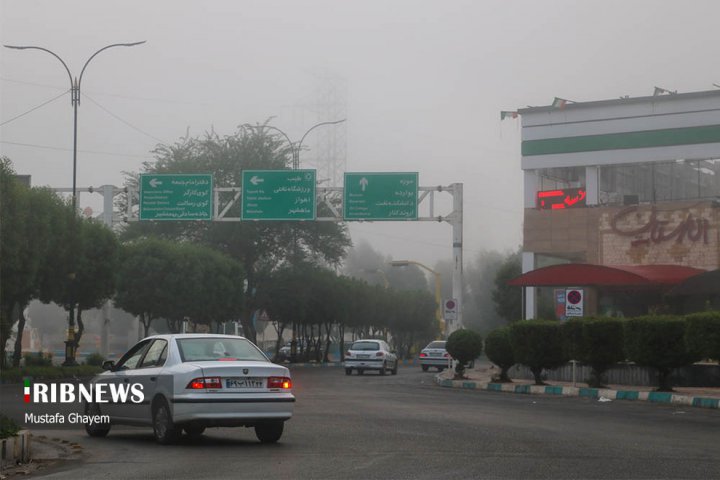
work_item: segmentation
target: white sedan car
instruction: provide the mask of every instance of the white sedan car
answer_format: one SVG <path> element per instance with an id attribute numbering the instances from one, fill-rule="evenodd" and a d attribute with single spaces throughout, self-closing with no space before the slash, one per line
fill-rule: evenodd
<path id="1" fill-rule="evenodd" d="M 365 370 L 375 370 L 379 371 L 380 375 L 385 375 L 386 371 L 390 370 L 393 375 L 396 375 L 398 370 L 398 360 L 396 355 L 383 340 L 368 339 L 355 341 L 345 354 L 344 361 L 345 371 L 346 375 L 351 375 L 353 369 L 357 370 L 358 374 L 362 375 Z"/>
<path id="2" fill-rule="evenodd" d="M 130 386 L 135 393 L 142 384 L 142 401 L 135 403 L 131 397 L 124 401 L 86 404 L 86 413 L 90 415 L 109 415 L 111 424 L 86 425 L 87 433 L 92 436 L 106 436 L 112 424 L 141 425 L 152 426 L 156 440 L 163 445 L 178 439 L 183 429 L 191 437 L 201 436 L 206 427 L 230 427 L 235 426 L 254 427 L 257 438 L 264 443 L 276 443 L 283 433 L 284 423 L 292 417 L 295 399 L 288 368 L 271 363 L 261 350 L 248 340 L 239 336 L 203 334 L 154 335 L 142 340 L 132 348 L 116 363 L 107 361 L 103 366 L 107 371 L 91 379 L 93 388 L 100 384 L 110 384 L 100 388 L 111 390 Z"/>
<path id="3" fill-rule="evenodd" d="M 423 371 L 428 371 L 429 367 L 435 367 L 440 371 L 441 371 L 450 366 L 451 359 L 446 349 L 446 341 L 433 341 L 423 348 L 419 354 L 419 362 Z"/>

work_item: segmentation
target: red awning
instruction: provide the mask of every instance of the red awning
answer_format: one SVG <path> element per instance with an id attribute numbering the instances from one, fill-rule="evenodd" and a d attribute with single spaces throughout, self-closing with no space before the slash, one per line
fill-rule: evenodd
<path id="1" fill-rule="evenodd" d="M 606 265 L 576 264 L 555 265 L 541 268 L 528 272 L 513 279 L 507 283 L 512 286 L 670 286 L 678 284 L 691 277 L 706 271 L 697 268 L 675 265 Z"/>

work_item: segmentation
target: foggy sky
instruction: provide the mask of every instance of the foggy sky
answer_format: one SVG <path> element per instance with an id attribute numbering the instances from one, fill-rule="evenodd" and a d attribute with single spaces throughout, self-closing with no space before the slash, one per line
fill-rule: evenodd
<path id="1" fill-rule="evenodd" d="M 484 249 L 515 249 L 522 241 L 522 176 L 520 168 L 520 119 L 500 121 L 499 111 L 550 104 L 555 96 L 581 102 L 652 94 L 654 85 L 681 92 L 713 89 L 720 80 L 716 33 L 720 7 L 717 1 L 456 1 L 182 1 L 0 1 L 0 40 L 5 44 L 45 46 L 61 56 L 76 76 L 89 55 L 106 44 L 147 40 L 147 45 L 104 51 L 89 64 L 83 79 L 83 93 L 132 126 L 128 126 L 85 98 L 79 108 L 78 187 L 121 184 L 123 170 L 138 170 L 158 142 L 172 143 L 187 132 L 196 135 L 212 128 L 220 134 L 231 134 L 239 124 L 266 121 L 298 138 L 309 125 L 299 124 L 293 112 L 312 101 L 318 72 L 331 72 L 348 80 L 348 171 L 419 171 L 421 186 L 465 183 L 465 262 Z M 34 185 L 72 186 L 72 109 L 68 95 L 0 128 L 0 154 L 10 157 L 19 173 L 32 175 Z M 43 52 L 0 49 L 0 124 L 69 89 L 67 74 L 57 60 Z M 367 240 L 384 253 L 428 263 L 451 258 L 451 227 L 445 223 L 379 223 L 353 225 L 353 241 Z M 83 204 L 100 205 L 86 197 Z"/>

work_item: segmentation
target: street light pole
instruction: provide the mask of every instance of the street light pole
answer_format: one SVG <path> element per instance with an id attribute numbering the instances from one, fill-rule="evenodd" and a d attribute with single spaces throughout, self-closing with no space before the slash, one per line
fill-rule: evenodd
<path id="1" fill-rule="evenodd" d="M 5 45 L 3 46 L 10 49 L 23 50 L 32 49 L 47 52 L 61 62 L 69 77 L 71 90 L 71 104 L 73 107 L 73 173 L 72 199 L 73 211 L 77 211 L 77 189 L 76 185 L 77 171 L 77 130 L 78 106 L 80 103 L 80 92 L 81 84 L 84 72 L 91 60 L 101 52 L 110 48 L 117 47 L 131 47 L 145 43 L 145 40 L 140 42 L 111 44 L 104 47 L 98 50 L 89 57 L 81 70 L 79 78 L 75 77 L 74 79 L 67 65 L 60 56 L 48 49 L 36 46 L 25 46 Z"/>
<path id="2" fill-rule="evenodd" d="M 59 55 L 50 50 L 43 47 L 31 46 L 3 45 L 7 48 L 18 50 L 39 50 L 47 53 L 53 56 L 62 64 L 66 71 L 70 80 L 71 102 L 73 109 L 73 167 L 72 190 L 72 202 L 73 214 L 77 215 L 77 142 L 78 120 L 78 107 L 80 103 L 81 84 L 84 72 L 91 60 L 100 53 L 108 49 L 115 47 L 131 47 L 145 43 L 145 41 L 138 42 L 110 44 L 98 50 L 90 56 L 81 69 L 80 76 L 74 78 L 69 68 Z M 67 338 L 65 342 L 66 346 L 66 358 L 63 364 L 67 366 L 76 365 L 75 356 L 77 347 L 75 333 L 75 308 L 73 307 L 69 313 Z M 73 282 L 75 278 L 76 272 L 71 272 L 69 276 L 69 281 Z"/>
<path id="3" fill-rule="evenodd" d="M 435 285 L 436 316 L 436 319 L 441 328 L 447 337 L 447 329 L 442 318 L 441 305 L 442 305 L 441 282 L 441 277 L 440 273 L 419 262 L 410 260 L 396 260 L 389 263 L 394 267 L 402 267 L 410 265 L 416 265 L 428 271 L 434 275 Z"/>
<path id="4" fill-rule="evenodd" d="M 293 170 L 298 170 L 300 166 L 300 153 L 303 141 L 311 131 L 320 126 L 338 124 L 346 121 L 346 118 L 341 120 L 326 122 L 322 122 L 312 126 L 304 133 L 297 145 L 294 143 L 284 131 L 276 127 L 267 125 L 246 125 L 247 127 L 260 129 L 267 128 L 278 132 L 284 136 L 288 143 L 291 149 Z"/>

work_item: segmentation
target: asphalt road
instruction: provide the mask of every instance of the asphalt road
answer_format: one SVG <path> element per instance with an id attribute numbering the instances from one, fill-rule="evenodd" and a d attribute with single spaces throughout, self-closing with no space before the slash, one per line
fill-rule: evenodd
<path id="1" fill-rule="evenodd" d="M 201 479 L 240 478 L 427 479 L 500 478 L 547 479 L 576 478 L 720 479 L 720 411 L 619 401 L 604 403 L 589 399 L 548 397 L 440 388 L 433 383 L 434 372 L 422 373 L 418 367 L 405 367 L 396 376 L 371 374 L 346 376 L 341 368 L 302 368 L 293 371 L 297 399 L 295 416 L 287 423 L 284 436 L 277 445 L 260 445 L 251 429 L 209 429 L 199 441 L 167 446 L 156 445 L 149 429 L 116 428 L 104 439 L 90 439 L 78 430 L 37 431 L 84 445 L 84 461 L 44 474 L 42 478 L 65 479 Z"/>

